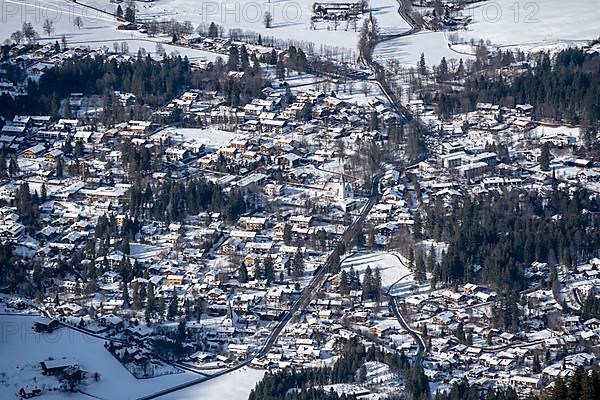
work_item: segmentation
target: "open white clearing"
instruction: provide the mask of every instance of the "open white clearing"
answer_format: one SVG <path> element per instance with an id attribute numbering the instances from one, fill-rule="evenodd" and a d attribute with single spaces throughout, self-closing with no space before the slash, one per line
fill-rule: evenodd
<path id="1" fill-rule="evenodd" d="M 549 50 L 561 49 L 573 45 L 581 45 L 600 36 L 600 8 L 596 1 L 568 0 L 541 0 L 533 2 L 516 2 L 512 0 L 497 0 L 480 2 L 464 10 L 463 14 L 473 16 L 473 21 L 466 29 L 453 32 L 437 32 L 425 31 L 405 37 L 400 37 L 380 43 L 375 50 L 375 58 L 380 61 L 396 59 L 403 64 L 414 66 L 418 61 L 421 53 L 425 54 L 428 65 L 438 65 L 442 57 L 467 60 L 474 57 L 463 52 L 472 53 L 468 46 L 448 46 L 448 38 L 451 33 L 459 37 L 460 41 L 468 43 L 473 39 L 476 43 L 481 39 L 493 46 L 516 48 L 528 51 Z"/>
<path id="2" fill-rule="evenodd" d="M 228 143 L 230 140 L 234 139 L 238 136 L 236 133 L 227 131 L 210 128 L 168 128 L 161 132 L 165 132 L 172 133 L 181 138 L 187 141 L 192 140 L 205 145 L 209 149 L 216 150 Z"/>
<path id="3" fill-rule="evenodd" d="M 0 0 L 0 37 L 2 41 L 10 36 L 12 32 L 20 30 L 24 22 L 29 22 L 38 33 L 42 42 L 60 40 L 61 36 L 65 35 L 68 43 L 89 43 L 92 47 L 95 40 L 125 40 L 131 38 L 131 34 L 126 32 L 116 30 L 118 23 L 111 17 L 70 2 L 63 0 L 46 1 L 42 0 Z M 43 32 L 43 25 L 46 18 L 54 22 L 54 32 L 49 36 Z M 82 17 L 83 25 L 80 30 L 74 26 L 74 21 L 77 16 Z"/>
<path id="4" fill-rule="evenodd" d="M 385 41 L 377 45 L 375 49 L 375 60 L 384 63 L 388 60 L 394 59 L 405 65 L 416 67 L 422 53 L 424 53 L 428 65 L 438 65 L 443 56 L 448 60 L 455 58 L 456 60 L 473 58 L 472 56 L 459 53 L 450 48 L 444 32 L 431 32 L 423 31 L 408 36 L 400 37 Z"/>
<path id="5" fill-rule="evenodd" d="M 465 33 L 458 30 L 458 35 L 470 40 L 471 38 L 489 40 L 495 45 L 522 47 L 560 42 L 586 41 L 600 37 L 600 26 L 597 22 L 600 18 L 600 8 L 597 1 L 566 0 L 538 0 L 534 2 L 516 2 L 512 0 L 494 0 L 496 1 L 479 3 L 464 11 L 473 16 L 473 22 Z"/>
<path id="6" fill-rule="evenodd" d="M 358 20 L 355 24 L 342 21 L 336 25 L 328 22 L 317 22 L 311 24 L 312 8 L 315 0 L 292 0 L 252 1 L 242 2 L 235 0 L 224 0 L 219 2 L 179 0 L 157 0 L 148 3 L 137 2 L 137 17 L 142 20 L 175 20 L 180 22 L 189 21 L 196 27 L 200 25 L 208 25 L 213 22 L 224 27 L 224 35 L 231 29 L 259 33 L 264 37 L 270 37 L 307 44 L 302 46 L 305 51 L 311 51 L 307 43 L 312 43 L 316 52 L 323 46 L 332 49 L 346 49 L 356 52 L 358 36 L 363 20 Z M 382 34 L 397 34 L 410 28 L 397 12 L 399 5 L 397 0 L 372 0 L 370 4 L 373 15 L 378 19 Z M 109 0 L 79 0 L 83 3 L 93 5 L 112 12 L 117 6 Z M 264 15 L 268 11 L 273 17 L 272 28 L 265 28 Z"/>
<path id="7" fill-rule="evenodd" d="M 412 271 L 409 270 L 405 263 L 400 260 L 396 255 L 385 252 L 375 252 L 367 253 L 359 252 L 343 260 L 341 268 L 348 271 L 352 268 L 359 273 L 361 280 L 368 266 L 374 271 L 377 267 L 380 271 L 382 279 L 382 286 L 384 289 L 389 287 L 402 278 L 403 280 L 412 281 Z"/>
<path id="8" fill-rule="evenodd" d="M 263 377 L 266 371 L 245 367 L 238 370 L 214 379 L 171 394 L 160 397 L 161 400 L 201 400 L 206 399 L 247 400 L 250 392 Z"/>

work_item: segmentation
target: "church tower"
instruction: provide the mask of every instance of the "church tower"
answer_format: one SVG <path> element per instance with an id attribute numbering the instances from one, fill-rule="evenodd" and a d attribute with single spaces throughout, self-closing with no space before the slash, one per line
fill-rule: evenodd
<path id="1" fill-rule="evenodd" d="M 346 204 L 348 199 L 353 199 L 353 190 L 351 185 L 345 181 L 345 177 L 344 174 L 341 174 L 338 190 L 338 200 L 343 210 L 346 211 Z"/>
<path id="2" fill-rule="evenodd" d="M 367 25 L 367 31 L 368 35 L 371 40 L 375 37 L 376 33 L 377 32 L 375 32 L 377 28 L 374 20 L 372 14 L 372 13 L 370 10 Z"/>

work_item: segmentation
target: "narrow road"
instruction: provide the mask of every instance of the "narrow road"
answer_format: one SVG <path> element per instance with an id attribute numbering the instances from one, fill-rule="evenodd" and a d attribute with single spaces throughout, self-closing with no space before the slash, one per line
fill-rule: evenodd
<path id="1" fill-rule="evenodd" d="M 399 310 L 398 305 L 399 298 L 391 295 L 390 300 L 390 307 L 392 311 L 402 327 L 414 338 L 418 346 L 417 351 L 414 362 L 418 364 L 422 361 L 422 355 L 426 349 L 426 344 L 420 333 L 411 328 L 405 319 L 402 315 Z"/>
<path id="2" fill-rule="evenodd" d="M 317 268 L 309 284 L 304 288 L 301 296 L 285 314 L 282 319 L 271 333 L 262 348 L 240 363 L 212 375 L 198 378 L 139 398 L 139 400 L 148 400 L 153 399 L 211 380 L 242 368 L 249 365 L 255 359 L 265 356 L 271 349 L 276 342 L 281 332 L 297 312 L 306 308 L 310 303 L 326 280 L 328 268 L 332 265 L 334 257 L 332 251 L 325 262 Z M 368 201 L 361 213 L 346 229 L 340 240 L 345 240 L 346 236 L 352 233 L 353 229 L 362 223 L 372 208 L 377 202 L 379 195 L 378 187 L 380 175 L 378 174 L 372 178 L 370 196 Z"/>
<path id="3" fill-rule="evenodd" d="M 404 330 L 406 330 L 414 339 L 417 344 L 417 352 L 415 358 L 415 363 L 420 363 L 422 359 L 422 355 L 425 351 L 427 347 L 425 341 L 420 332 L 418 332 L 411 328 L 399 309 L 399 303 L 400 297 L 398 296 L 391 295 L 394 286 L 401 282 L 413 273 L 412 272 L 403 276 L 391 285 L 388 289 L 386 294 L 390 297 L 389 307 Z M 400 263 L 404 265 L 404 262 L 398 255 L 394 254 L 398 259 Z"/>

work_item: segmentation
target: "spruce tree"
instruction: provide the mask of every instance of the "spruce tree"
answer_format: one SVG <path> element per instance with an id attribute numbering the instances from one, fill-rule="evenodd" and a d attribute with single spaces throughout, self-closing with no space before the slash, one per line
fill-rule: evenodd
<path id="1" fill-rule="evenodd" d="M 248 271 L 244 263 L 243 262 L 240 266 L 238 276 L 238 281 L 241 283 L 247 283 L 248 281 Z"/>
<path id="2" fill-rule="evenodd" d="M 345 270 L 343 270 L 340 275 L 340 282 L 339 286 L 340 290 L 340 294 L 344 296 L 349 294 L 350 290 L 348 275 Z"/>
<path id="3" fill-rule="evenodd" d="M 268 254 L 264 261 L 264 271 L 265 279 L 270 283 L 274 281 L 275 280 L 275 276 L 274 265 L 272 257 Z"/>
<path id="4" fill-rule="evenodd" d="M 167 319 L 171 320 L 176 316 L 178 315 L 178 301 L 176 291 L 177 290 L 173 289 L 171 298 L 169 303 L 167 315 Z"/>
<path id="5" fill-rule="evenodd" d="M 423 254 L 420 250 L 416 259 L 415 270 L 415 279 L 418 283 L 422 283 L 426 280 L 426 276 L 425 265 L 423 258 Z"/>
<path id="6" fill-rule="evenodd" d="M 550 153 L 548 141 L 542 145 L 540 159 L 540 167 L 541 171 L 545 171 L 545 172 L 550 170 L 549 166 L 550 164 Z"/>
<path id="7" fill-rule="evenodd" d="M 126 307 L 126 308 L 130 306 L 130 299 L 129 295 L 128 284 L 126 279 L 123 280 L 122 289 L 122 298 L 124 307 Z"/>

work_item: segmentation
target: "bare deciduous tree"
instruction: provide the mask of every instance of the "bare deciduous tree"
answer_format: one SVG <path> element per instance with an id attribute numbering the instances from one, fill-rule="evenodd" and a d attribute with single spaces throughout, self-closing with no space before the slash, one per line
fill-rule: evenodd
<path id="1" fill-rule="evenodd" d="M 264 20 L 263 18 L 264 26 L 267 28 L 271 28 L 272 26 L 273 19 L 272 14 L 268 11 L 266 11 L 264 15 Z"/>
<path id="2" fill-rule="evenodd" d="M 78 16 L 74 18 L 73 22 L 74 26 L 80 29 L 84 26 L 83 19 L 79 16 Z"/>
<path id="3" fill-rule="evenodd" d="M 21 31 L 17 30 L 11 34 L 10 39 L 18 45 L 20 44 L 23 39 L 23 34 Z"/>
<path id="4" fill-rule="evenodd" d="M 164 48 L 163 44 L 159 43 L 157 43 L 156 46 L 156 54 L 162 57 L 166 54 L 165 48 Z"/>
<path id="5" fill-rule="evenodd" d="M 43 25 L 43 30 L 46 35 L 49 36 L 54 32 L 54 22 L 51 20 L 47 18 L 44 22 Z"/>

